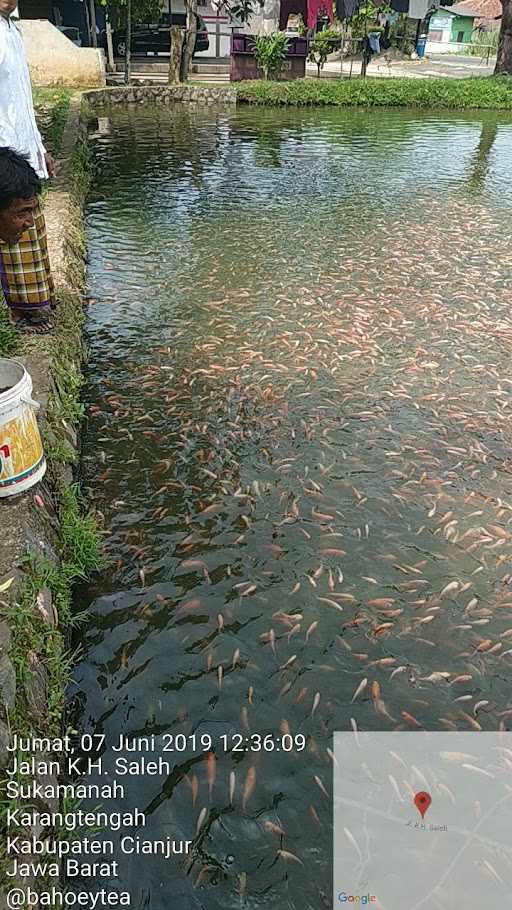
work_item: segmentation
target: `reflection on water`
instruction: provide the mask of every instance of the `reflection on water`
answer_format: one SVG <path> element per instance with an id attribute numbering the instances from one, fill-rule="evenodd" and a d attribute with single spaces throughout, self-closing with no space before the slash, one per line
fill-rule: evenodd
<path id="1" fill-rule="evenodd" d="M 91 612 L 75 689 L 84 730 L 106 734 L 109 747 L 123 735 L 210 734 L 217 760 L 197 748 L 173 755 L 169 775 L 124 778 L 124 810 L 137 806 L 148 814 L 144 836 L 194 839 L 192 857 L 120 856 L 119 884 L 133 893 L 133 907 L 169 908 L 289 907 L 304 910 L 331 906 L 331 736 L 335 729 L 496 729 L 509 705 L 512 507 L 509 361 L 512 343 L 510 256 L 512 126 L 496 117 L 421 116 L 399 112 L 179 111 L 161 109 L 114 112 L 111 134 L 96 141 L 97 186 L 87 212 L 92 303 L 88 318 L 90 357 L 84 472 L 106 524 L 112 568 L 79 599 Z M 305 735 L 306 752 L 233 752 L 220 738 L 237 734 Z M 113 768 L 113 753 L 105 750 L 105 769 Z"/>

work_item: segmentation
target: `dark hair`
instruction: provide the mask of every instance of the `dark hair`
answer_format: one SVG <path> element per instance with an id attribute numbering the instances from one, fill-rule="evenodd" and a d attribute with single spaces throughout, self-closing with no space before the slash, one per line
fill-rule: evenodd
<path id="1" fill-rule="evenodd" d="M 8 208 L 14 199 L 28 199 L 40 193 L 42 188 L 40 179 L 26 157 L 7 147 L 0 147 L 0 211 Z"/>

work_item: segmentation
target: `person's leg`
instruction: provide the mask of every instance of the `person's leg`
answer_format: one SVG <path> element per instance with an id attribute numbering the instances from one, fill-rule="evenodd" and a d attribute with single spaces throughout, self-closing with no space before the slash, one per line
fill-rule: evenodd
<path id="1" fill-rule="evenodd" d="M 49 259 L 44 215 L 41 208 L 36 215 L 34 226 L 25 232 L 17 244 L 9 245 L 0 241 L 0 277 L 5 300 L 10 310 L 14 322 L 20 330 L 38 333 L 47 332 L 51 328 L 50 311 L 55 305 L 55 292 Z"/>

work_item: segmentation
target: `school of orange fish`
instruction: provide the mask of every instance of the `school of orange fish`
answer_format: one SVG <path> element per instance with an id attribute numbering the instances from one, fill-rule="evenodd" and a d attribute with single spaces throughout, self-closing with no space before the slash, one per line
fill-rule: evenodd
<path id="1" fill-rule="evenodd" d="M 387 222 L 387 251 L 382 250 L 382 224 L 367 227 L 364 256 L 340 254 L 329 264 L 290 283 L 248 255 L 247 270 L 261 268 L 257 292 L 231 276 L 221 253 L 208 259 L 209 290 L 199 299 L 192 284 L 181 285 L 182 303 L 160 336 L 148 329 L 149 346 L 114 358 L 94 386 L 89 413 L 100 468 L 89 469 L 112 560 L 109 587 L 116 594 L 115 637 L 108 660 L 113 710 L 120 686 L 130 692 L 138 730 L 214 731 L 215 748 L 184 761 L 172 792 L 173 818 L 194 829 L 194 853 L 186 868 L 195 889 L 210 889 L 223 880 L 242 901 L 262 900 L 267 887 L 288 888 L 291 878 L 304 889 L 303 908 L 331 905 L 318 884 L 328 876 L 331 817 L 332 734 L 334 730 L 506 730 L 512 717 L 508 679 L 512 653 L 512 470 L 508 365 L 512 347 L 511 286 L 504 239 L 496 252 L 496 216 L 482 204 L 453 197 L 449 225 L 443 220 L 446 203 L 433 199 L 428 223 L 411 213 Z M 223 753 L 215 736 L 219 731 L 304 736 L 305 751 Z M 230 865 L 238 837 L 250 845 L 250 857 Z M 473 239 L 461 257 L 464 235 Z M 158 806 L 170 797 L 163 787 Z"/>

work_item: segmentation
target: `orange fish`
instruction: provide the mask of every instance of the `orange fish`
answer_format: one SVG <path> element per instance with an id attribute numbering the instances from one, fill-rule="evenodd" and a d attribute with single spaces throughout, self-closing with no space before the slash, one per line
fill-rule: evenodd
<path id="1" fill-rule="evenodd" d="M 213 751 L 209 751 L 206 757 L 207 771 L 207 775 L 209 795 L 211 801 L 212 790 L 215 782 L 216 776 L 216 757 Z"/>
<path id="2" fill-rule="evenodd" d="M 245 811 L 246 806 L 254 791 L 256 783 L 256 770 L 254 766 L 251 766 L 248 770 L 245 782 L 243 794 L 243 799 L 242 803 L 244 811 Z"/>

